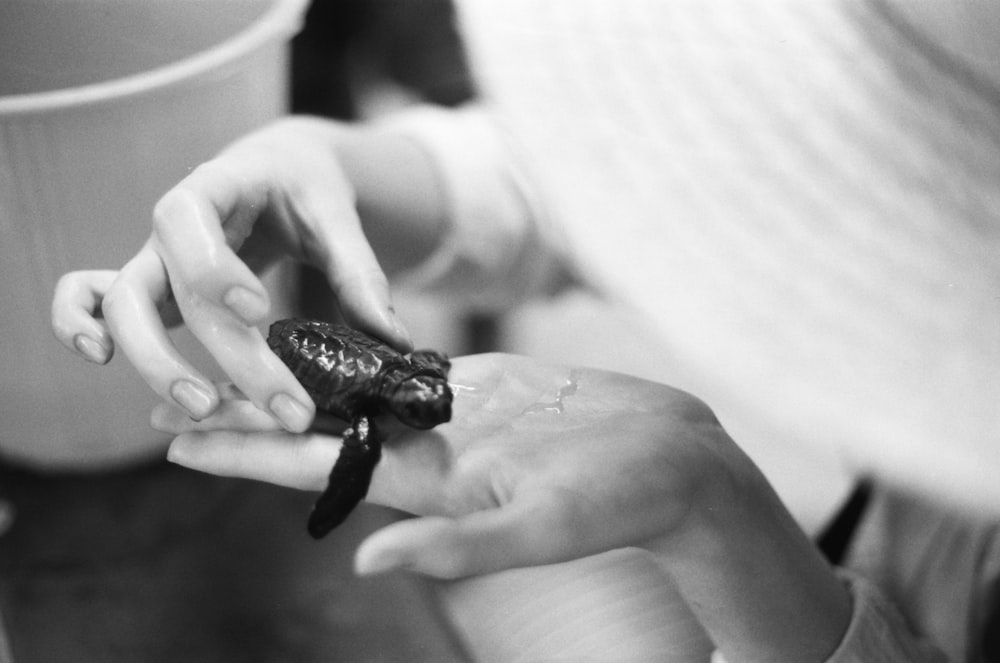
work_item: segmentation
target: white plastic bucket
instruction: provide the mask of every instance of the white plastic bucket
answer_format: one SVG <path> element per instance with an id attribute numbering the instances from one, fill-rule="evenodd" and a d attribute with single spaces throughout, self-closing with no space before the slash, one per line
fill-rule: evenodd
<path id="1" fill-rule="evenodd" d="M 49 312 L 53 288 L 60 275 L 74 269 L 120 267 L 149 235 L 151 210 L 156 200 L 186 173 L 235 138 L 285 111 L 287 92 L 287 43 L 300 26 L 307 0 L 5 0 L 0 3 L 0 368 L 0 455 L 45 467 L 94 467 L 129 461 L 162 447 L 164 439 L 149 428 L 148 415 L 155 396 L 122 357 L 107 367 L 90 366 L 62 349 L 50 331 Z"/>

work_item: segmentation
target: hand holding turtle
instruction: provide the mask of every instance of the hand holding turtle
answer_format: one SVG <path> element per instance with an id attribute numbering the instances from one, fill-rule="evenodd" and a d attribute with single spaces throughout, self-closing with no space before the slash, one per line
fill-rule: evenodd
<path id="1" fill-rule="evenodd" d="M 359 550 L 358 568 L 366 573 L 404 566 L 437 576 L 450 577 L 563 560 L 627 545 L 637 545 L 673 531 L 700 499 L 710 493 L 703 490 L 717 454 L 737 454 L 707 407 L 685 393 L 619 374 L 546 365 L 517 356 L 494 354 L 453 359 L 451 383 L 455 392 L 452 421 L 425 432 L 398 425 L 392 416 L 378 420 L 385 438 L 382 459 L 372 479 L 368 500 L 428 517 L 400 523 L 378 533 Z M 251 478 L 309 490 L 323 489 L 341 443 L 336 437 L 317 433 L 292 436 L 280 430 L 272 419 L 239 397 L 228 399 L 218 413 L 197 423 L 169 404 L 158 407 L 153 418 L 156 427 L 178 435 L 171 448 L 171 460 L 203 471 Z M 719 476 L 712 485 L 724 486 Z"/>
<path id="2" fill-rule="evenodd" d="M 399 348 L 409 348 L 409 336 L 393 312 L 386 278 L 362 227 L 356 206 L 360 195 L 354 172 L 351 146 L 361 132 L 333 122 L 309 118 L 289 118 L 275 123 L 234 143 L 217 157 L 196 168 L 161 199 L 155 207 L 152 236 L 112 280 L 108 271 L 84 271 L 67 274 L 57 285 L 52 318 L 56 335 L 67 347 L 100 364 L 109 360 L 116 343 L 155 391 L 199 419 L 213 412 L 220 402 L 215 386 L 171 344 L 164 327 L 182 320 L 246 396 L 280 420 L 288 430 L 304 431 L 313 417 L 313 404 L 285 367 L 272 354 L 255 326 L 266 318 L 270 300 L 256 274 L 277 261 L 291 259 L 318 267 L 326 274 L 348 321 Z M 391 205 L 394 196 L 382 186 L 380 199 Z M 371 231 L 377 236 L 379 214 L 373 212 Z M 401 206 L 419 209 L 408 197 Z M 377 152 L 378 138 L 373 149 L 364 148 L 366 156 Z M 413 177 L 399 180 L 417 186 Z"/>
<path id="3" fill-rule="evenodd" d="M 670 387 L 610 372 L 546 365 L 524 357 L 493 354 L 454 358 L 450 381 L 455 392 L 452 421 L 429 431 L 417 431 L 386 421 L 382 460 L 373 476 L 367 499 L 421 516 L 395 523 L 371 535 L 358 549 L 355 564 L 361 574 L 404 568 L 444 579 L 565 561 L 631 545 L 653 551 L 717 644 L 746 660 L 822 660 L 841 637 L 851 611 L 848 596 L 752 462 L 727 435 L 708 407 L 692 396 Z M 209 473 L 255 479 L 308 490 L 322 490 L 341 446 L 337 437 L 318 433 L 294 435 L 279 430 L 271 418 L 237 396 L 216 414 L 198 423 L 166 404 L 153 413 L 156 427 L 177 434 L 169 453 L 173 461 Z"/>

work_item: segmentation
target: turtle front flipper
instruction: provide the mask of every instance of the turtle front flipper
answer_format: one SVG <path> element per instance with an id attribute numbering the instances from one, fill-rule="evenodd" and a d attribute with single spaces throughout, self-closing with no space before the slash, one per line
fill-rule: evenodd
<path id="1" fill-rule="evenodd" d="M 366 496 L 374 469 L 380 460 L 382 439 L 367 415 L 356 418 L 351 427 L 344 432 L 342 448 L 329 476 L 328 486 L 316 501 L 308 522 L 308 530 L 311 536 L 318 540 L 342 523 Z"/>

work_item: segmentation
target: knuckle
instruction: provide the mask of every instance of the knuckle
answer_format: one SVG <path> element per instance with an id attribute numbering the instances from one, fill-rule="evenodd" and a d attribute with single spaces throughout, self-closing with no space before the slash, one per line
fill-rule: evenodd
<path id="1" fill-rule="evenodd" d="M 54 290 L 54 295 L 55 299 L 69 303 L 76 304 L 83 294 L 89 290 L 94 279 L 93 272 L 87 271 L 74 271 L 62 275 L 57 281 Z"/>
<path id="2" fill-rule="evenodd" d="M 177 185 L 166 193 L 155 203 L 152 213 L 152 224 L 154 234 L 161 238 L 168 233 L 175 224 L 178 217 L 187 213 L 192 207 L 196 198 L 196 193 L 187 185 L 185 181 Z"/>
<path id="3" fill-rule="evenodd" d="M 75 284 L 75 279 L 68 274 L 61 277 L 57 282 L 54 288 L 53 293 L 51 311 L 52 320 L 54 325 L 59 323 L 68 308 L 75 306 L 74 300 L 74 292 L 78 290 Z"/>
<path id="4" fill-rule="evenodd" d="M 106 291 L 100 303 L 100 313 L 107 319 L 115 318 L 124 307 L 125 300 L 127 299 L 127 289 L 120 284 L 116 282 Z"/>
<path id="5" fill-rule="evenodd" d="M 70 272 L 62 275 L 57 281 L 55 287 L 55 291 L 58 293 L 64 293 L 74 289 L 80 280 L 80 272 Z"/>
<path id="6" fill-rule="evenodd" d="M 169 227 L 172 218 L 178 205 L 178 198 L 182 195 L 176 186 L 162 196 L 155 204 L 153 209 L 152 216 L 153 229 L 154 233 L 160 233 Z"/>
<path id="7" fill-rule="evenodd" d="M 226 170 L 215 159 L 198 164 L 186 177 L 161 196 L 154 206 L 152 216 L 154 232 L 163 232 L 168 230 L 179 216 L 187 214 L 201 206 L 203 200 L 208 200 L 203 192 L 219 186 L 219 179 L 228 177 Z"/>

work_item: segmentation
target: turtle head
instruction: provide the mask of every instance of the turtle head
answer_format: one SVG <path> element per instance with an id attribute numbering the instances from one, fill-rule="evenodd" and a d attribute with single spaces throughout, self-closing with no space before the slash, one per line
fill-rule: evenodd
<path id="1" fill-rule="evenodd" d="M 453 394 L 446 380 L 437 376 L 419 375 L 402 380 L 391 397 L 391 410 L 401 422 L 413 428 L 428 429 L 451 419 Z"/>

